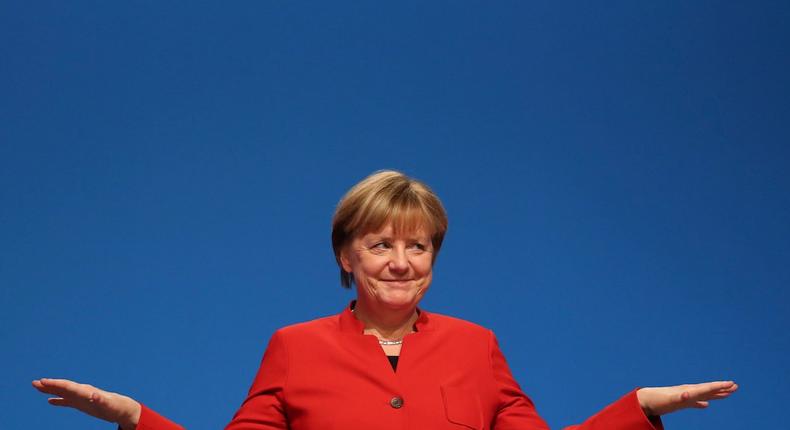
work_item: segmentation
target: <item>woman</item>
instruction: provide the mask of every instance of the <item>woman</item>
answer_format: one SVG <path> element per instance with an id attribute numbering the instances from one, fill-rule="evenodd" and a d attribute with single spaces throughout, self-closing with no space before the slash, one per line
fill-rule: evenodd
<path id="1" fill-rule="evenodd" d="M 400 429 L 548 429 L 531 402 L 513 378 L 492 332 L 469 322 L 420 310 L 417 306 L 431 284 L 433 266 L 447 228 L 447 218 L 440 200 L 426 185 L 397 172 L 381 170 L 355 185 L 340 201 L 333 220 L 332 244 L 344 287 L 356 286 L 357 298 L 338 315 L 286 327 L 274 332 L 248 395 L 226 429 L 232 430 L 253 429 L 347 429 L 351 428 Z M 582 429 L 662 429 L 660 415 L 684 408 L 705 408 L 710 400 L 725 398 L 738 388 L 732 381 L 634 390 L 575 428 Z M 74 407 L 90 415 L 116 423 L 124 430 L 167 430 L 181 428 L 131 398 L 67 380 L 41 379 L 32 382 L 39 391 L 57 396 L 48 400 L 53 405 Z"/>

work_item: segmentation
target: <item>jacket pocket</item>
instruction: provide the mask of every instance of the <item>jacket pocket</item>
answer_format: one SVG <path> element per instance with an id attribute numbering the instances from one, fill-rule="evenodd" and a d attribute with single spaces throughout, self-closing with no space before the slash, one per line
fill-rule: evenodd
<path id="1" fill-rule="evenodd" d="M 478 395 L 473 389 L 456 385 L 441 385 L 441 391 L 447 420 L 452 423 L 476 430 L 483 429 L 482 420 L 482 415 Z"/>

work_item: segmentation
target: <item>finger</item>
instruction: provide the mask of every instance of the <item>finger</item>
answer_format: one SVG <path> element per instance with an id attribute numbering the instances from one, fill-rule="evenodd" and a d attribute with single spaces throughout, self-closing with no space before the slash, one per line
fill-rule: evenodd
<path id="1" fill-rule="evenodd" d="M 39 382 L 40 383 L 35 383 L 34 382 L 33 387 L 40 392 L 48 394 L 53 394 L 60 395 L 61 391 L 62 393 L 63 391 L 61 388 L 44 385 Z"/>
<path id="2" fill-rule="evenodd" d="M 713 388 L 720 390 L 724 389 L 728 389 L 736 385 L 734 381 L 718 381 L 711 383 Z"/>
<path id="3" fill-rule="evenodd" d="M 719 399 L 728 397 L 733 393 L 730 391 L 722 391 L 724 392 L 720 392 L 710 393 L 696 397 L 696 400 L 708 400 Z"/>
<path id="4" fill-rule="evenodd" d="M 49 378 L 40 378 L 39 380 L 42 384 L 47 385 L 59 385 L 63 386 L 68 385 L 79 385 L 78 383 L 67 379 Z"/>
<path id="5" fill-rule="evenodd" d="M 701 400 L 708 396 L 720 392 L 720 391 L 730 389 L 735 383 L 731 381 L 716 381 L 718 382 L 713 382 L 689 385 L 687 390 L 691 399 Z"/>
<path id="6" fill-rule="evenodd" d="M 728 388 L 723 389 L 719 391 L 719 393 L 728 395 L 733 393 L 738 390 L 739 387 L 738 384 L 734 384 Z"/>
<path id="7" fill-rule="evenodd" d="M 692 384 L 688 386 L 690 390 L 695 391 L 714 391 L 728 388 L 735 384 L 731 381 L 715 381 L 713 382 L 709 382 L 696 384 Z"/>
<path id="8" fill-rule="evenodd" d="M 54 406 L 69 407 L 74 407 L 74 405 L 70 402 L 65 399 L 61 398 L 48 398 L 48 403 Z"/>
<path id="9" fill-rule="evenodd" d="M 46 386 L 44 382 L 41 382 L 46 380 L 46 378 L 41 378 L 43 379 L 36 379 L 31 382 L 34 387 L 40 388 Z"/>
<path id="10" fill-rule="evenodd" d="M 38 382 L 37 386 L 49 389 L 75 389 L 81 385 L 72 381 L 63 379 L 58 379 L 42 378 L 34 382 Z"/>
<path id="11" fill-rule="evenodd" d="M 41 380 L 33 380 L 32 382 L 32 386 L 41 392 L 44 392 L 44 385 L 39 381 Z"/>
<path id="12" fill-rule="evenodd" d="M 73 398 L 84 397 L 88 397 L 90 393 L 86 393 L 81 390 L 65 389 L 66 388 L 48 386 L 44 386 L 38 390 L 48 394 L 52 394 L 61 397 L 68 397 Z"/>
<path id="13" fill-rule="evenodd" d="M 733 394 L 734 391 L 725 391 L 721 392 L 715 393 L 709 396 L 706 396 L 706 398 L 701 400 L 716 400 L 726 398 Z"/>
<path id="14" fill-rule="evenodd" d="M 76 383 L 68 380 L 43 378 L 39 381 L 41 385 L 41 391 L 61 397 L 79 397 L 88 398 L 92 391 L 96 390 L 95 388 L 88 385 Z"/>
<path id="15" fill-rule="evenodd" d="M 697 401 L 692 404 L 692 407 L 701 409 L 705 408 L 709 406 L 709 402 L 705 401 Z"/>
<path id="16" fill-rule="evenodd" d="M 75 382 L 70 380 L 64 379 L 42 378 L 39 381 L 42 386 L 55 388 L 76 391 L 82 391 L 95 390 L 96 388 L 88 384 L 83 384 Z"/>

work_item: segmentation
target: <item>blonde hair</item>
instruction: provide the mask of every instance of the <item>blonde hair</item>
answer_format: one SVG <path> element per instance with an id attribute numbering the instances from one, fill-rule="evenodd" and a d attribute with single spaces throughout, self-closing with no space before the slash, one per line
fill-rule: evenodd
<path id="1" fill-rule="evenodd" d="M 353 281 L 353 275 L 344 270 L 340 258 L 341 250 L 356 236 L 379 230 L 391 222 L 395 234 L 424 228 L 431 233 L 434 261 L 439 251 L 448 226 L 447 215 L 438 197 L 427 185 L 400 172 L 389 170 L 381 170 L 370 175 L 352 187 L 339 202 L 334 214 L 332 224 L 332 245 L 337 262 L 340 269 L 341 285 L 349 289 Z"/>

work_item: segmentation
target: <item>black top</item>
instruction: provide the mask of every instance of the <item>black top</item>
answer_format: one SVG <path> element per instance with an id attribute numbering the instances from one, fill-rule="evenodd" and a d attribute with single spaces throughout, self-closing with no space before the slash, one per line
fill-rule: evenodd
<path id="1" fill-rule="evenodd" d="M 397 364 L 398 362 L 399 356 L 387 356 L 387 357 L 389 361 L 392 366 L 393 370 L 396 371 Z"/>

